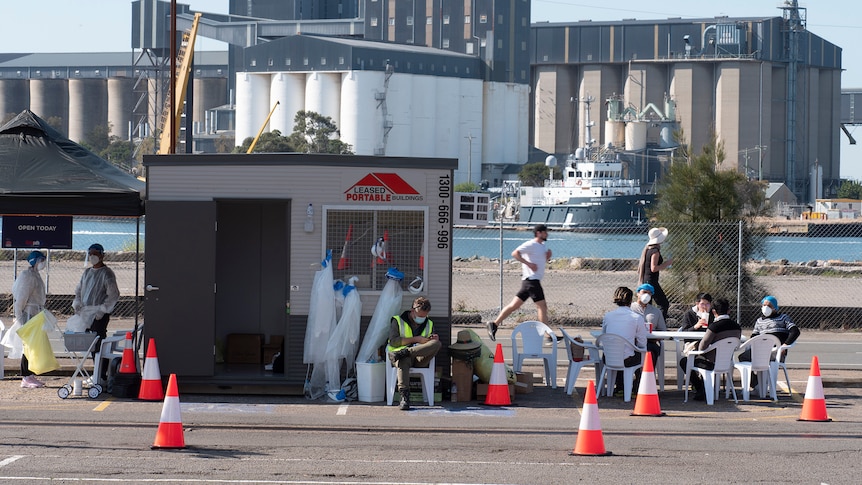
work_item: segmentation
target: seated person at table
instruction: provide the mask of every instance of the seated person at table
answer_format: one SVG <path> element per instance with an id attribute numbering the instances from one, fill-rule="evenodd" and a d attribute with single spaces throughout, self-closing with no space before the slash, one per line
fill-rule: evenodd
<path id="1" fill-rule="evenodd" d="M 644 348 L 647 338 L 647 331 L 643 317 L 630 309 L 633 293 L 631 289 L 624 287 L 618 287 L 615 292 L 613 301 L 619 307 L 614 310 L 608 312 L 603 316 L 602 333 L 612 333 L 623 337 L 637 347 Z M 629 348 L 626 352 L 624 363 L 624 367 L 633 367 L 641 363 L 642 359 L 640 354 Z M 623 372 L 617 372 L 614 394 L 623 392 Z M 637 389 L 637 382 L 640 376 L 639 370 L 635 376 L 634 388 Z"/>
<path id="2" fill-rule="evenodd" d="M 648 329 L 651 322 L 653 331 L 667 331 L 666 323 L 662 313 L 661 309 L 651 304 L 652 297 L 655 290 L 653 286 L 647 282 L 637 287 L 637 301 L 633 302 L 630 307 L 632 311 L 642 316 L 646 322 Z M 661 352 L 661 347 L 659 341 L 654 339 L 647 340 L 647 350 L 650 352 L 654 367 L 657 363 Z"/>
<path id="3" fill-rule="evenodd" d="M 715 300 L 712 310 L 714 317 L 713 323 L 709 325 L 703 337 L 698 344 L 691 343 L 696 346 L 696 350 L 703 351 L 715 342 L 727 338 L 741 338 L 741 326 L 728 315 L 729 303 L 726 299 L 720 298 Z M 700 401 L 705 400 L 705 392 L 704 383 L 699 373 L 691 369 L 690 381 L 695 394 L 693 399 Z M 696 356 L 693 365 L 700 368 L 709 369 L 714 368 L 715 350 L 708 353 Z M 687 373 L 687 357 L 683 357 L 678 365 Z"/>
<path id="4" fill-rule="evenodd" d="M 686 311 L 683 316 L 682 323 L 678 331 L 701 331 L 705 332 L 708 326 L 715 320 L 711 310 L 713 298 L 709 293 L 698 293 L 696 297 L 694 306 Z"/>
<path id="5" fill-rule="evenodd" d="M 752 337 L 762 334 L 771 334 L 777 337 L 781 343 L 789 345 L 796 341 L 800 334 L 800 330 L 797 326 L 786 313 L 779 313 L 779 306 L 776 298 L 770 295 L 763 298 L 761 302 L 761 312 L 763 316 L 758 318 L 754 326 L 751 336 Z M 739 361 L 751 361 L 750 349 L 740 354 Z M 757 375 L 753 373 L 750 386 L 754 389 L 757 385 Z M 786 356 L 786 352 L 782 357 L 782 361 Z"/>

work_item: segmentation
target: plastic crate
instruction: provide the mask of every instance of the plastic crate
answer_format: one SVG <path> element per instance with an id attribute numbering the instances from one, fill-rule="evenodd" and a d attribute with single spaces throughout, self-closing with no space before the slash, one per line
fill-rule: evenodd
<path id="1" fill-rule="evenodd" d="M 64 333 L 63 335 L 65 347 L 69 351 L 88 351 L 96 338 L 98 338 L 98 334 L 91 332 L 84 332 L 80 333 Z"/>

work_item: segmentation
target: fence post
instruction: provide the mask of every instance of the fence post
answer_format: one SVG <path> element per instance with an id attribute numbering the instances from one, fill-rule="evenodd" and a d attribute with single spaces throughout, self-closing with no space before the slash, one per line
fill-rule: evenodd
<path id="1" fill-rule="evenodd" d="M 742 262 L 743 246 L 742 240 L 743 234 L 743 222 L 741 219 L 738 223 L 738 254 L 737 277 L 737 312 L 736 310 L 737 322 L 740 319 L 741 303 Z"/>

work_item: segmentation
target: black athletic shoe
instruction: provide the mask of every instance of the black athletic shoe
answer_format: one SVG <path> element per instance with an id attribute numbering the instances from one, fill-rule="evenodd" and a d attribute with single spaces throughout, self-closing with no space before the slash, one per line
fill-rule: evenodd
<path id="1" fill-rule="evenodd" d="M 498 325 L 496 323 L 492 322 L 488 322 L 487 325 L 487 330 L 491 341 L 496 341 L 495 335 L 498 329 Z"/>
<path id="2" fill-rule="evenodd" d="M 393 363 L 397 362 L 401 359 L 410 355 L 409 349 L 407 348 L 403 348 L 391 354 L 391 359 Z"/>
<path id="3" fill-rule="evenodd" d="M 409 392 L 400 392 L 401 396 L 399 406 L 399 410 L 405 411 L 410 410 L 410 406 L 409 401 L 410 401 Z"/>

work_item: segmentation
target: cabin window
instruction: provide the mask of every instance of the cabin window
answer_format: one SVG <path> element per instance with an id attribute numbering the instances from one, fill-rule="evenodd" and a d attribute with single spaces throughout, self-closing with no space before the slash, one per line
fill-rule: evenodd
<path id="1" fill-rule="evenodd" d="M 323 255 L 327 249 L 332 248 L 333 277 L 347 282 L 351 276 L 357 276 L 356 288 L 379 291 L 387 284 L 386 271 L 394 265 L 406 275 L 412 275 L 400 284 L 404 290 L 415 275 L 420 275 L 427 281 L 425 271 L 419 267 L 419 263 L 427 258 L 425 247 L 428 214 L 427 209 L 379 207 L 370 204 L 362 210 L 341 206 L 323 206 L 324 245 L 320 248 Z M 385 238 L 386 259 L 375 256 L 368 250 L 381 238 Z M 375 193 L 358 193 L 350 195 L 358 197 L 375 197 Z M 436 243 L 437 235 L 431 241 Z"/>

